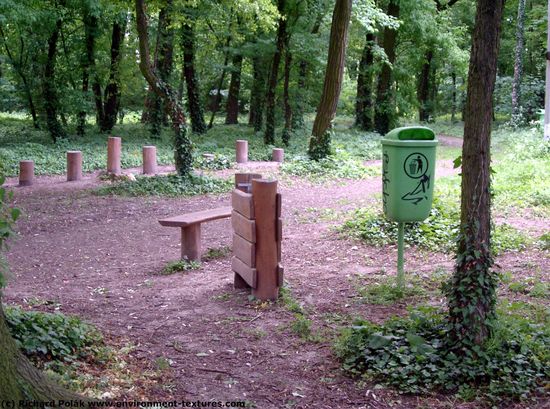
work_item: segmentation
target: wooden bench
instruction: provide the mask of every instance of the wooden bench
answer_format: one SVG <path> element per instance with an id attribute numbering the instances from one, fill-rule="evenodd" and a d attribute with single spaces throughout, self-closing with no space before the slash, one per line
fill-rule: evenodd
<path id="1" fill-rule="evenodd" d="M 224 207 L 189 213 L 169 218 L 159 220 L 160 225 L 168 227 L 181 227 L 181 251 L 182 259 L 195 260 L 200 261 L 201 251 L 201 223 L 203 223 L 219 219 L 227 218 L 231 217 L 232 207 Z"/>

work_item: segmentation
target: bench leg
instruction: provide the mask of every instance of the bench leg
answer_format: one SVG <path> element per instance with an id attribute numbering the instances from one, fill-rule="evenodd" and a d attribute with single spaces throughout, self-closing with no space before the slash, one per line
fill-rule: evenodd
<path id="1" fill-rule="evenodd" d="M 201 232 L 200 223 L 199 223 L 181 228 L 181 253 L 182 259 L 186 259 L 191 260 L 200 261 L 201 251 Z"/>

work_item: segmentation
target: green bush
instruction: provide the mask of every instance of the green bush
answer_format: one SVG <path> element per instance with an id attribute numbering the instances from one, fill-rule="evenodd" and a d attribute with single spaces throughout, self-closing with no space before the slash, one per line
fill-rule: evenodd
<path id="1" fill-rule="evenodd" d="M 543 392 L 544 384 L 550 380 L 550 327 L 534 324 L 520 317 L 502 314 L 493 325 L 493 335 L 482 347 L 475 350 L 461 351 L 454 350 L 448 338 L 448 325 L 444 314 L 434 309 L 425 307 L 415 310 L 408 316 L 391 318 L 380 326 L 367 321 L 356 321 L 353 327 L 345 329 L 336 344 L 336 353 L 348 373 L 381 382 L 407 393 L 423 393 L 434 390 L 460 394 L 464 397 L 482 396 L 492 401 L 500 401 L 508 399 L 528 399 L 532 394 Z"/>
<path id="2" fill-rule="evenodd" d="M 100 195 L 145 196 L 189 196 L 200 195 L 210 193 L 224 193 L 229 191 L 233 186 L 231 181 L 212 177 L 192 175 L 188 176 L 169 175 L 165 176 L 156 176 L 152 177 L 138 176 L 135 181 L 127 180 L 113 183 L 112 185 L 99 188 L 96 192 Z"/>
<path id="3" fill-rule="evenodd" d="M 459 208 L 434 196 L 433 206 L 427 219 L 421 222 L 406 223 L 404 240 L 408 245 L 415 245 L 430 250 L 447 252 L 455 250 L 459 226 Z M 387 220 L 381 212 L 376 212 L 369 208 L 363 208 L 355 211 L 350 219 L 343 224 L 341 231 L 372 245 L 380 246 L 397 243 L 398 224 Z M 492 240 L 493 251 L 498 254 L 504 251 L 524 249 L 528 243 L 528 238 L 518 230 L 506 224 L 494 226 Z"/>
<path id="4" fill-rule="evenodd" d="M 54 314 L 36 311 L 25 311 L 18 307 L 5 306 L 6 321 L 12 335 L 20 349 L 27 355 L 42 357 L 51 357 L 61 360 L 71 360 L 94 353 L 94 347 L 102 342 L 101 334 L 92 326 L 81 321 L 78 317 L 68 316 L 58 313 Z"/>

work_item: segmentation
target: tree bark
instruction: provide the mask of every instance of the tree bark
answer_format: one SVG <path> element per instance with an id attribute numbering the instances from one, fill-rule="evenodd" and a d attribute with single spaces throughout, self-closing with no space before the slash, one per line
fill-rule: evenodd
<path id="1" fill-rule="evenodd" d="M 366 33 L 366 41 L 359 66 L 359 70 L 357 80 L 356 109 L 356 118 L 355 123 L 361 130 L 368 131 L 373 130 L 373 110 L 372 91 L 373 77 L 372 68 L 374 61 L 373 46 L 375 41 L 375 37 L 373 33 Z"/>
<path id="2" fill-rule="evenodd" d="M 59 35 L 62 25 L 62 20 L 58 18 L 53 31 L 48 39 L 48 47 L 47 58 L 44 71 L 43 93 L 47 124 L 48 130 L 54 142 L 67 136 L 65 131 L 57 118 L 57 112 L 59 105 L 55 81 L 55 65 L 57 46 Z"/>
<path id="3" fill-rule="evenodd" d="M 122 57 L 122 50 L 127 22 L 127 14 L 125 12 L 115 20 L 113 24 L 111 46 L 111 56 L 109 78 L 108 84 L 105 89 L 104 98 L 103 119 L 100 125 L 101 132 L 108 132 L 112 130 L 116 122 L 120 105 L 121 92 L 120 79 L 120 64 Z"/>
<path id="4" fill-rule="evenodd" d="M 286 0 L 278 0 L 278 9 L 283 17 L 279 18 L 276 42 L 276 49 L 272 59 L 271 68 L 268 81 L 266 97 L 266 127 L 264 135 L 264 143 L 267 145 L 273 145 L 275 142 L 275 98 L 279 67 L 282 53 L 283 53 L 285 44 L 287 20 L 284 16 L 284 12 Z"/>
<path id="5" fill-rule="evenodd" d="M 192 144 L 187 134 L 186 121 L 185 115 L 176 94 L 170 86 L 157 76 L 150 63 L 150 59 L 148 35 L 148 27 L 144 3 L 144 0 L 135 0 L 136 14 L 136 20 L 139 42 L 140 60 L 139 65 L 142 73 L 156 95 L 161 97 L 169 110 L 172 122 L 172 127 L 174 131 L 174 149 L 176 169 L 179 175 L 189 175 L 192 170 Z"/>
<path id="6" fill-rule="evenodd" d="M 522 62 L 523 57 L 524 41 L 525 10 L 525 0 L 519 0 L 518 5 L 516 36 L 515 56 L 514 63 L 514 74 L 512 88 L 512 123 L 519 124 L 521 113 L 520 109 L 521 103 L 521 85 L 523 65 Z"/>
<path id="7" fill-rule="evenodd" d="M 433 114 L 431 105 L 433 101 L 430 100 L 431 92 L 431 78 L 433 59 L 433 51 L 429 48 L 424 55 L 424 61 L 418 83 L 417 92 L 417 97 L 419 104 L 419 122 L 429 122 Z"/>
<path id="8" fill-rule="evenodd" d="M 84 23 L 85 52 L 82 67 L 82 93 L 84 98 L 86 98 L 89 90 L 89 83 L 90 71 L 94 65 L 94 57 L 95 39 L 97 35 L 98 23 L 98 18 L 95 16 L 90 14 L 89 10 L 85 10 L 83 19 Z M 86 115 L 86 110 L 81 110 L 77 116 L 77 134 L 84 135 L 85 131 Z"/>
<path id="9" fill-rule="evenodd" d="M 226 115 L 225 124 L 238 124 L 239 106 L 239 97 L 241 80 L 241 76 L 243 57 L 239 52 L 236 52 L 233 57 L 232 62 L 232 68 L 231 77 L 228 96 L 226 106 Z"/>
<path id="10" fill-rule="evenodd" d="M 212 129 L 214 119 L 221 102 L 221 90 L 223 86 L 227 70 L 226 68 L 228 64 L 229 60 L 229 53 L 227 50 L 225 53 L 223 69 L 217 87 L 217 92 L 215 96 L 214 106 L 212 110 L 210 120 L 208 125 L 208 129 Z M 228 35 L 226 41 L 226 50 L 230 46 L 231 42 L 231 37 L 232 36 Z"/>
<path id="11" fill-rule="evenodd" d="M 292 107 L 290 103 L 290 94 L 289 90 L 292 59 L 292 54 L 289 47 L 290 35 L 287 35 L 285 47 L 285 55 L 284 78 L 284 114 L 285 122 L 282 137 L 282 141 L 285 146 L 288 146 L 289 144 L 292 132 L 292 118 L 293 116 Z"/>
<path id="12" fill-rule="evenodd" d="M 191 125 L 193 133 L 204 134 L 207 130 L 202 106 L 200 102 L 200 92 L 198 80 L 196 74 L 194 62 L 195 62 L 195 47 L 194 26 L 187 24 L 182 24 L 182 31 L 183 66 L 183 74 L 187 87 L 187 101 L 188 109 L 191 119 Z"/>
<path id="13" fill-rule="evenodd" d="M 457 99 L 456 76 L 456 73 L 452 71 L 451 75 L 452 83 L 452 91 L 451 112 L 451 121 L 453 124 L 456 120 Z"/>
<path id="14" fill-rule="evenodd" d="M 255 133 L 261 131 L 263 120 L 263 112 L 265 101 L 266 69 L 266 64 L 265 59 L 257 55 L 253 57 L 253 81 L 251 89 L 250 107 L 249 114 L 249 125 L 253 125 Z"/>
<path id="15" fill-rule="evenodd" d="M 448 293 L 449 318 L 452 325 L 451 334 L 460 346 L 481 345 L 490 334 L 489 321 L 493 318 L 496 298 L 497 275 L 490 270 L 493 262 L 490 247 L 491 222 L 490 213 L 490 141 L 493 106 L 493 94 L 496 76 L 501 24 L 504 5 L 504 0 L 478 0 L 469 67 L 462 161 L 461 223 L 457 258 L 455 270 Z"/>
<path id="16" fill-rule="evenodd" d="M 348 29 L 351 16 L 352 0 L 336 0 L 332 18 L 327 64 L 322 94 L 313 126 L 308 153 L 311 158 L 317 160 L 327 156 L 330 152 L 330 135 L 328 131 L 337 109 L 337 105 L 342 85 L 345 61 L 345 54 L 346 50 Z"/>
<path id="17" fill-rule="evenodd" d="M 395 120 L 395 108 L 394 97 L 392 89 L 392 76 L 393 66 L 396 56 L 396 52 L 397 30 L 387 27 L 384 29 L 383 42 L 384 50 L 388 59 L 388 63 L 383 64 L 382 70 L 380 74 L 377 89 L 375 108 L 375 114 L 374 123 L 376 131 L 382 135 L 387 133 Z M 394 0 L 390 0 L 388 8 L 387 14 L 396 18 L 399 18 L 400 7 L 398 1 Z"/>

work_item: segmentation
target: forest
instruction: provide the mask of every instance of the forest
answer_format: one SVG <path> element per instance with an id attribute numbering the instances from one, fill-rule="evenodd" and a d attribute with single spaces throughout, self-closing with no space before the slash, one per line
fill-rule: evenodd
<path id="1" fill-rule="evenodd" d="M 0 407 L 92 407 L 99 404 L 117 407 L 397 408 L 547 408 L 550 393 L 550 142 L 549 103 L 550 65 L 549 2 L 537 0 L 0 0 Z"/>

